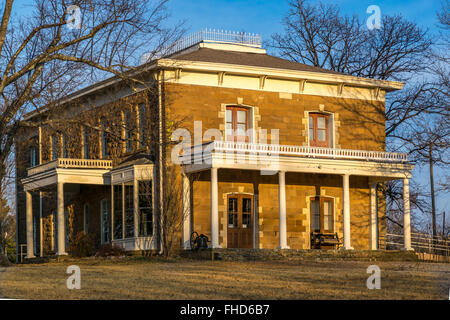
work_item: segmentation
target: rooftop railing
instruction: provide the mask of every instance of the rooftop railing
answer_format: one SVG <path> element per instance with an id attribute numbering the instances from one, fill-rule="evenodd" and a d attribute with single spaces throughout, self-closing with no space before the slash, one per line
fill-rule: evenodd
<path id="1" fill-rule="evenodd" d="M 191 34 L 184 38 L 182 38 L 175 42 L 166 46 L 161 49 L 161 56 L 167 56 L 190 47 L 201 42 L 212 42 L 232 44 L 237 44 L 259 48 L 262 46 L 262 40 L 260 35 L 251 33 L 241 32 L 234 32 L 225 30 L 205 29 L 192 34 Z M 148 62 L 148 60 L 152 56 L 148 54 L 144 54 L 142 58 L 142 63 Z"/>

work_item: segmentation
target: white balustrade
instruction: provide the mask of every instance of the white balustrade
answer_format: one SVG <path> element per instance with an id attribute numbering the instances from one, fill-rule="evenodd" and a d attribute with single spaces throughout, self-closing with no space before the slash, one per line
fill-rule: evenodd
<path id="1" fill-rule="evenodd" d="M 217 153 L 240 153 L 253 154 L 262 156 L 267 155 L 274 155 L 293 156 L 317 158 L 324 158 L 350 160 L 360 160 L 386 162 L 408 162 L 407 154 L 399 153 L 376 151 L 355 150 L 302 146 L 267 144 L 260 144 L 239 142 L 227 141 L 214 141 L 203 145 L 203 148 L 190 148 L 194 158 L 201 156 L 195 153 L 197 149 L 204 153 L 214 152 Z M 190 161 L 186 157 L 183 162 Z"/>
<path id="2" fill-rule="evenodd" d="M 28 176 L 29 176 L 47 171 L 57 168 L 76 168 L 99 169 L 112 169 L 112 160 L 92 159 L 81 159 L 61 158 L 57 159 L 28 169 Z"/>

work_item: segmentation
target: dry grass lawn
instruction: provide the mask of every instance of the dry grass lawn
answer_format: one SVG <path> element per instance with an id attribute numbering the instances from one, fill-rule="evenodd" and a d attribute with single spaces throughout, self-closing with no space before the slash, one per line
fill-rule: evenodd
<path id="1" fill-rule="evenodd" d="M 17 265 L 0 272 L 0 296 L 7 298 L 38 299 L 449 299 L 450 271 L 450 264 L 399 262 L 354 262 L 350 261 L 330 262 L 291 261 L 249 262 L 204 261 L 177 260 L 166 261 L 137 258 L 128 258 L 120 260 L 103 260 L 91 259 L 69 260 L 32 265 Z M 373 263 L 381 267 L 381 290 L 367 290 L 366 283 L 368 276 L 365 269 Z M 66 272 L 68 265 L 78 265 L 81 270 L 81 290 L 67 290 L 66 281 L 69 276 Z"/>

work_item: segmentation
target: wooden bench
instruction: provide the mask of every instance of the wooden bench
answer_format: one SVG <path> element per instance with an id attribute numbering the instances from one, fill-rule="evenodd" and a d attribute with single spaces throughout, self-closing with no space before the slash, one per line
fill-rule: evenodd
<path id="1" fill-rule="evenodd" d="M 311 248 L 314 249 L 322 249 L 322 247 L 329 248 L 331 247 L 335 249 L 338 249 L 340 245 L 341 244 L 337 233 L 325 233 L 311 232 Z"/>

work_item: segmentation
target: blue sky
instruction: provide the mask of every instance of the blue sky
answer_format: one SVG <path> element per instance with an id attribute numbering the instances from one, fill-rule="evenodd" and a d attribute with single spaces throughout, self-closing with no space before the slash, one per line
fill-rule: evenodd
<path id="1" fill-rule="evenodd" d="M 264 41 L 268 39 L 272 33 L 283 31 L 281 22 L 288 9 L 288 0 L 171 0 L 168 5 L 172 13 L 172 20 L 176 21 L 186 19 L 190 31 L 197 31 L 203 28 L 227 29 L 233 31 L 245 31 L 262 35 Z M 392 15 L 400 14 L 424 27 L 435 29 L 436 25 L 436 13 L 440 8 L 440 0 L 384 0 L 380 1 L 370 0 L 323 0 L 324 3 L 333 3 L 339 6 L 342 12 L 348 15 L 356 14 L 362 17 L 368 17 L 366 10 L 369 5 L 379 5 L 382 14 Z"/>

